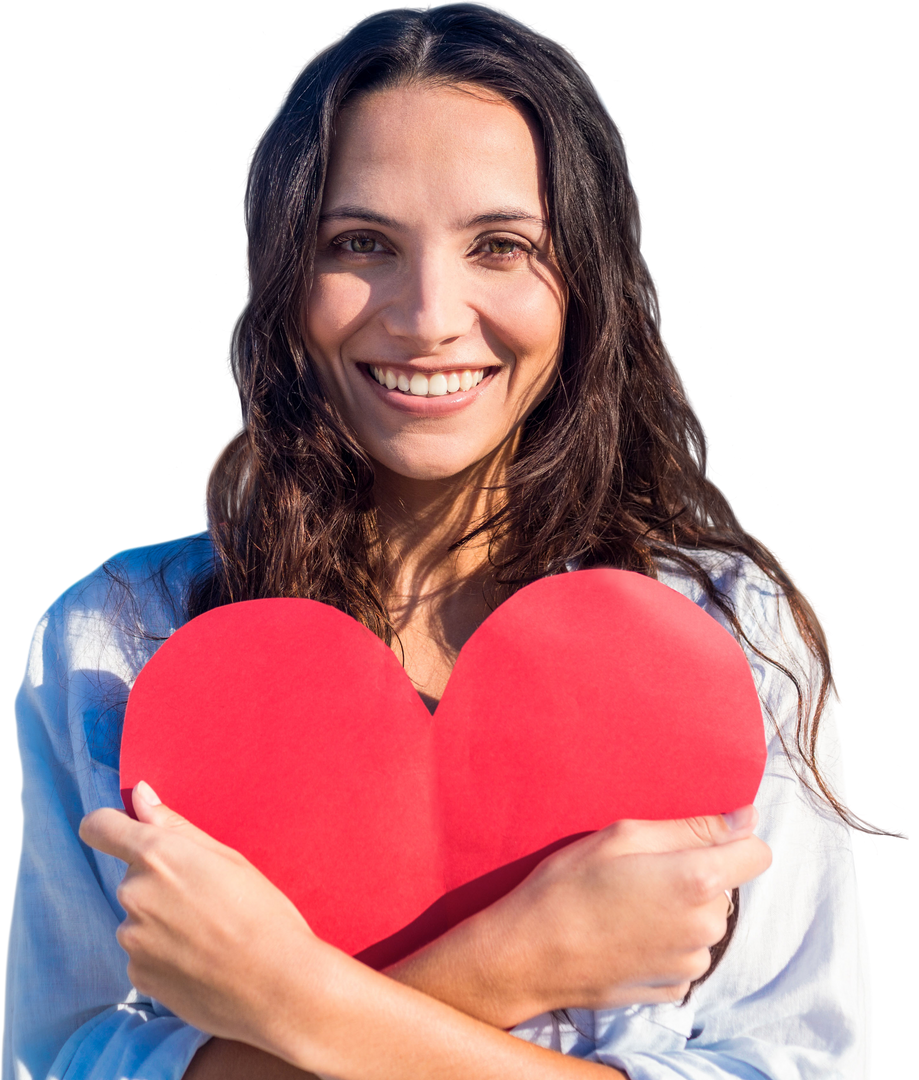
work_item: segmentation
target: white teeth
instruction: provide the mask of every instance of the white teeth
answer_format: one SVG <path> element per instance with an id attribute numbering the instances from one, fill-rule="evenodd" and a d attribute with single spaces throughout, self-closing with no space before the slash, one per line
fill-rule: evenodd
<path id="1" fill-rule="evenodd" d="M 437 372 L 427 375 L 416 371 L 410 378 L 403 373 L 379 366 L 369 365 L 370 372 L 376 381 L 390 390 L 398 388 L 402 392 L 418 396 L 442 396 L 460 391 L 468 391 L 480 383 L 485 377 L 485 369 L 442 372 Z"/>

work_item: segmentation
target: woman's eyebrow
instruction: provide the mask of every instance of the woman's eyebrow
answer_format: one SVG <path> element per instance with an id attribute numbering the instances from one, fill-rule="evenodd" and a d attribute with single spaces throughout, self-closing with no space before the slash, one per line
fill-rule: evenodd
<path id="1" fill-rule="evenodd" d="M 497 222 L 529 221 L 548 229 L 549 223 L 541 217 L 521 208 L 506 207 L 491 210 L 473 217 L 462 223 L 461 228 L 466 229 Z M 320 214 L 320 223 L 341 219 L 360 220 L 392 228 L 401 228 L 400 223 L 395 220 L 368 208 L 355 205 L 343 205 Z"/>

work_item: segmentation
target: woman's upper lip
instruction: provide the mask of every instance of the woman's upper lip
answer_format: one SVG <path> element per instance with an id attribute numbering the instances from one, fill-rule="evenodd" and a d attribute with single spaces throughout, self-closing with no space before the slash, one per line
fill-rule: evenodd
<path id="1" fill-rule="evenodd" d="M 417 373 L 428 375 L 439 373 L 485 370 L 499 366 L 495 361 L 487 362 L 481 362 L 476 360 L 460 363 L 445 363 L 437 364 L 435 359 L 430 360 L 407 362 L 394 362 L 376 359 L 357 361 L 360 365 L 390 370 L 410 376 Z"/>

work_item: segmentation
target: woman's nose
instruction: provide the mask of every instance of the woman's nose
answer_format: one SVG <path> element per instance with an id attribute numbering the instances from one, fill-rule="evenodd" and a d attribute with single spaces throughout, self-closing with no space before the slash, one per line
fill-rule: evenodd
<path id="1" fill-rule="evenodd" d="M 397 289 L 381 312 L 384 327 L 391 336 L 402 339 L 413 352 L 426 355 L 468 333 L 475 324 L 477 316 L 468 294 L 470 283 L 464 266 L 448 256 L 429 255 L 416 260 L 405 268 L 399 279 Z"/>

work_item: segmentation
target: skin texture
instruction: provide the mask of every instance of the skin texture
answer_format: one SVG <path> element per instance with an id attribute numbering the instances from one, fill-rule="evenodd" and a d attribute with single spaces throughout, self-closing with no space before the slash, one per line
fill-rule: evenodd
<path id="1" fill-rule="evenodd" d="M 549 229 L 534 221 L 498 221 L 463 229 L 460 222 L 503 206 L 515 206 L 548 221 L 544 181 L 544 151 L 537 127 L 524 113 L 477 88 L 439 90 L 412 88 L 367 96 L 343 113 L 337 126 L 322 205 L 323 214 L 345 205 L 365 206 L 398 222 L 397 229 L 350 217 L 328 221 L 320 227 L 313 284 L 303 312 L 303 332 L 325 390 L 351 425 L 376 466 L 376 496 L 398 578 L 397 592 L 411 598 L 454 593 L 463 582 L 478 584 L 484 544 L 448 556 L 445 549 L 488 509 L 488 492 L 474 492 L 474 485 L 492 483 L 512 457 L 526 419 L 553 386 L 563 341 L 567 296 L 564 281 L 553 261 Z M 500 374 L 484 400 L 454 416 L 430 419 L 406 416 L 375 400 L 356 363 L 461 364 L 473 369 L 500 364 Z M 369 239 L 330 246 L 340 235 L 356 231 Z M 525 252 L 507 241 L 536 249 L 531 256 L 510 259 Z"/>

